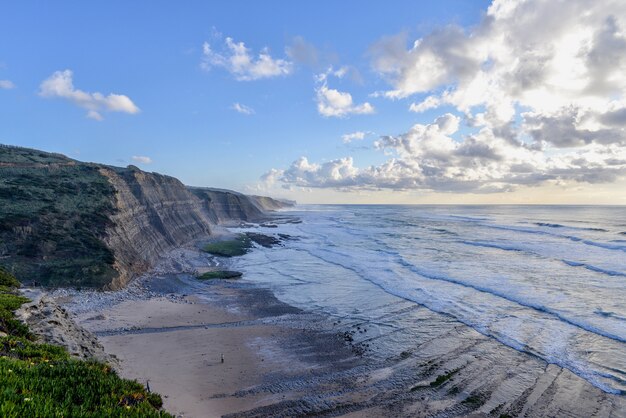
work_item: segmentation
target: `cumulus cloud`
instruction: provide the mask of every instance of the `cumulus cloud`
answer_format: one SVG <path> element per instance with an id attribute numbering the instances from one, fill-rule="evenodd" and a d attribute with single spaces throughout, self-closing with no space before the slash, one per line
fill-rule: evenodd
<path id="1" fill-rule="evenodd" d="M 0 89 L 12 89 L 16 87 L 14 83 L 9 80 L 0 80 Z"/>
<path id="2" fill-rule="evenodd" d="M 417 113 L 421 113 L 431 109 L 438 108 L 441 104 L 441 99 L 435 96 L 429 96 L 419 103 L 412 103 L 409 108 L 410 111 Z"/>
<path id="3" fill-rule="evenodd" d="M 549 0 L 494 0 L 477 26 L 466 29 L 453 25 L 441 27 L 416 40 L 404 34 L 383 38 L 370 48 L 372 68 L 391 85 L 391 89 L 375 95 L 397 100 L 416 96 L 420 98 L 410 105 L 409 110 L 419 113 L 445 106 L 453 110 L 428 123 L 418 123 L 404 133 L 379 137 L 374 147 L 388 159 L 381 164 L 361 168 L 349 157 L 318 164 L 302 157 L 285 170 L 273 173 L 276 181 L 301 188 L 330 187 L 344 190 L 365 189 L 406 189 L 432 191 L 486 193 L 512 190 L 520 185 L 558 184 L 575 182 L 604 183 L 626 178 L 626 3 L 617 0 L 556 2 Z M 334 94 L 338 108 L 354 106 L 351 97 Z M 325 75 L 321 80 L 320 96 L 328 91 Z"/>
<path id="4" fill-rule="evenodd" d="M 112 93 L 106 96 L 100 93 L 89 93 L 75 88 L 73 84 L 73 74 L 71 70 L 65 70 L 63 71 L 57 71 L 41 83 L 39 92 L 40 96 L 48 98 L 60 98 L 68 100 L 79 106 L 88 110 L 87 117 L 97 120 L 102 120 L 103 118 L 100 112 L 104 111 L 117 112 L 122 112 L 132 114 L 137 114 L 140 110 L 132 101 L 128 96 Z"/>
<path id="5" fill-rule="evenodd" d="M 335 89 L 328 88 L 328 86 L 324 84 L 316 88 L 316 95 L 318 112 L 325 117 L 344 117 L 353 114 L 369 114 L 374 113 L 375 109 L 368 101 L 361 104 L 354 104 L 353 99 L 351 94 L 347 92 L 342 92 Z"/>
<path id="6" fill-rule="evenodd" d="M 343 78 L 349 71 L 349 67 L 343 67 L 337 69 L 330 67 L 327 71 L 316 75 L 316 98 L 318 111 L 322 116 L 342 118 L 354 114 L 370 114 L 375 112 L 375 109 L 368 101 L 360 104 L 355 104 L 351 94 L 347 92 L 343 92 L 336 89 L 329 88 L 327 84 L 329 77 L 333 76 L 337 78 Z"/>
<path id="7" fill-rule="evenodd" d="M 564 3 L 547 0 L 528 0 L 524 1 L 494 0 L 480 23 L 475 27 L 467 29 L 452 25 L 439 28 L 419 39 L 411 40 L 404 34 L 381 39 L 370 48 L 372 67 L 391 84 L 392 89 L 383 93 L 386 97 L 398 99 L 418 94 L 430 94 L 424 101 L 410 105 L 410 111 L 421 112 L 446 104 L 456 107 L 479 125 L 496 128 L 520 117 L 520 108 L 529 111 L 528 123 L 533 127 L 533 136 L 558 147 L 597 141 L 607 144 L 609 132 L 592 132 L 604 129 L 604 124 L 611 119 L 597 110 L 613 108 L 621 101 L 621 108 L 612 110 L 617 114 L 625 108 L 626 75 L 626 2 L 614 0 L 574 0 Z M 574 113 L 580 116 L 568 122 L 563 119 L 564 115 Z M 623 142 L 623 134 L 612 136 L 615 142 Z M 542 133 L 536 131 L 538 124 L 547 129 Z"/>
<path id="8" fill-rule="evenodd" d="M 383 164 L 361 168 L 357 167 L 351 157 L 337 159 L 319 164 L 302 157 L 293 162 L 290 167 L 284 170 L 274 169 L 265 176 L 285 185 L 307 188 L 332 188 L 344 190 L 381 189 L 485 193 L 509 191 L 520 185 L 535 185 L 543 183 L 579 182 L 596 183 L 610 182 L 626 175 L 626 148 L 616 144 L 602 145 L 591 141 L 570 149 L 556 148 L 540 149 L 521 142 L 513 142 L 495 134 L 491 128 L 485 126 L 476 133 L 457 139 L 462 119 L 458 116 L 448 113 L 436 118 L 431 124 L 416 124 L 407 132 L 393 136 L 383 136 L 375 142 L 375 148 L 389 157 Z"/>
<path id="9" fill-rule="evenodd" d="M 132 160 L 138 163 L 145 164 L 149 164 L 153 162 L 151 158 L 147 156 L 132 156 Z"/>
<path id="10" fill-rule="evenodd" d="M 231 110 L 232 109 L 239 113 L 246 115 L 250 115 L 255 114 L 255 110 L 250 107 L 236 102 L 231 106 Z"/>
<path id="11" fill-rule="evenodd" d="M 343 187 L 356 185 L 357 176 L 359 172 L 353 165 L 353 161 L 351 157 L 334 160 L 320 164 L 310 163 L 306 157 L 302 157 L 292 163 L 292 164 L 287 170 L 276 172 L 280 177 L 281 181 L 299 186 L 310 187 Z"/>
<path id="12" fill-rule="evenodd" d="M 293 70 L 293 62 L 286 59 L 274 58 L 270 55 L 268 48 L 262 49 L 258 55 L 254 56 L 249 48 L 247 48 L 243 42 L 235 42 L 233 38 L 227 37 L 219 48 L 219 50 L 215 50 L 208 42 L 204 42 L 201 66 L 204 70 L 208 71 L 215 67 L 223 68 L 233 75 L 237 80 L 246 81 L 290 75 Z"/>
<path id="13" fill-rule="evenodd" d="M 345 143 L 349 143 L 355 140 L 362 140 L 366 137 L 366 132 L 360 131 L 342 135 L 342 141 Z"/>

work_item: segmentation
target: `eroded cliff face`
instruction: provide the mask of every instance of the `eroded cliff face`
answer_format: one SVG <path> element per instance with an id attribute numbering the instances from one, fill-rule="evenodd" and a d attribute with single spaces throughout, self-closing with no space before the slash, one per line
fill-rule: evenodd
<path id="1" fill-rule="evenodd" d="M 108 168 L 101 168 L 99 172 L 107 178 L 115 190 L 114 205 L 117 211 L 111 216 L 112 224 L 108 229 L 104 241 L 114 254 L 115 260 L 114 267 L 120 275 L 111 282 L 110 288 L 121 288 L 136 275 L 146 271 L 167 251 L 198 238 L 210 235 L 212 222 L 203 208 L 202 202 L 193 196 L 180 181 L 171 177 L 133 169 L 119 170 Z"/>
<path id="2" fill-rule="evenodd" d="M 254 198 L 232 191 L 217 189 L 187 187 L 175 178 L 154 173 L 148 173 L 132 168 L 124 169 L 100 168 L 101 174 L 107 178 L 115 190 L 114 205 L 117 211 L 111 216 L 112 224 L 108 229 L 104 241 L 113 252 L 115 257 L 114 267 L 119 274 L 108 287 L 114 289 L 123 287 L 134 277 L 150 269 L 162 255 L 171 250 L 198 239 L 210 236 L 213 225 L 243 221 L 251 221 L 264 219 L 267 210 L 274 210 L 288 205 L 269 198 L 263 202 L 268 209 Z"/>
<path id="3" fill-rule="evenodd" d="M 221 223 L 260 220 L 268 209 L 276 209 L 285 204 L 272 199 L 253 197 L 222 189 L 189 188 L 173 177 L 143 171 L 133 166 L 122 168 L 77 161 L 60 155 L 27 148 L 0 146 L 0 265 L 24 283 L 53 287 L 63 286 L 120 288 L 136 276 L 150 269 L 160 257 L 170 250 L 211 234 L 213 226 Z"/>
<path id="4" fill-rule="evenodd" d="M 252 221 L 264 217 L 264 210 L 260 207 L 248 196 L 235 192 L 221 189 L 189 187 L 189 191 L 200 200 L 203 202 L 203 206 L 213 223 L 227 223 L 233 221 Z"/>

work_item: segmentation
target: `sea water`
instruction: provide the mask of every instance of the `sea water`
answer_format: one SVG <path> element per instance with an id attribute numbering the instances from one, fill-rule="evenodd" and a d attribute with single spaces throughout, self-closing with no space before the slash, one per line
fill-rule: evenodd
<path id="1" fill-rule="evenodd" d="M 347 320 L 357 320 L 369 323 L 369 338 L 378 340 L 377 350 L 411 344 L 411 333 L 424 332 L 410 315 L 402 315 L 416 305 L 447 315 L 508 346 L 567 368 L 607 392 L 626 394 L 626 208 L 600 206 L 396 206 L 323 205 L 319 206 L 299 206 L 288 213 L 300 219 L 301 223 L 280 223 L 276 229 L 255 230 L 270 234 L 286 234 L 291 237 L 282 248 L 258 249 L 234 261 L 234 267 L 244 271 L 247 279 L 270 286 L 280 299 L 295 306 Z"/>

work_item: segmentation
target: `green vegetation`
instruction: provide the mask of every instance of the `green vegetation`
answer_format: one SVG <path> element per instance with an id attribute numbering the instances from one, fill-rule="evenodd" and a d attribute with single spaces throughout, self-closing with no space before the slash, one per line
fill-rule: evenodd
<path id="1" fill-rule="evenodd" d="M 206 272 L 196 277 L 200 280 L 225 279 L 236 279 L 242 276 L 242 272 L 222 270 L 220 271 L 212 271 Z"/>
<path id="2" fill-rule="evenodd" d="M 69 417 L 99 416 L 114 417 L 128 416 L 133 417 L 171 417 L 160 409 L 162 404 L 161 396 L 147 392 L 138 382 L 122 379 L 106 364 L 82 361 L 72 359 L 64 348 L 52 345 L 35 343 L 27 328 L 14 328 L 3 321 L 0 325 L 2 332 L 9 334 L 0 338 L 0 417 L 40 417 L 44 416 Z M 17 322 L 12 312 L 28 300 L 17 294 L 16 286 L 10 286 L 3 284 L 17 281 L 3 270 L 0 274 L 0 282 L 4 288 L 0 292 L 0 312 L 9 319 Z"/>
<path id="3" fill-rule="evenodd" d="M 235 239 L 231 240 L 220 241 L 208 244 L 203 247 L 203 251 L 207 252 L 214 255 L 226 257 L 240 256 L 246 254 L 253 244 L 250 238 L 243 234 L 239 234 Z"/>
<path id="4" fill-rule="evenodd" d="M 65 359 L 57 358 L 29 357 L 19 359 L 6 357 L 0 358 L 0 378 L 2 390 L 0 394 L 0 416 L 6 417 L 43 416 L 128 416 L 157 417 L 170 415 L 158 410 L 162 404 L 160 396 L 147 393 L 139 383 L 119 378 L 109 366 L 99 363 Z"/>
<path id="5" fill-rule="evenodd" d="M 19 288 L 20 284 L 18 280 L 11 274 L 5 270 L 0 267 L 0 285 L 4 288 Z"/>
<path id="6" fill-rule="evenodd" d="M 0 254 L 2 266 L 27 282 L 35 281 L 44 286 L 78 286 L 101 287 L 109 283 L 116 273 L 112 266 L 114 261 L 113 254 L 102 241 L 110 216 L 114 211 L 113 202 L 114 190 L 105 177 L 100 174 L 98 165 L 77 162 L 63 156 L 24 148 L 0 146 Z"/>
<path id="7" fill-rule="evenodd" d="M 486 398 L 484 395 L 480 394 L 472 394 L 465 399 L 460 403 L 468 405 L 474 408 L 477 408 L 481 406 L 486 402 Z"/>
<path id="8" fill-rule="evenodd" d="M 435 380 L 431 382 L 427 385 L 418 385 L 411 388 L 410 391 L 413 392 L 421 389 L 432 388 L 436 388 L 442 385 L 452 378 L 452 377 L 462 369 L 459 368 L 438 376 Z"/>
<path id="9" fill-rule="evenodd" d="M 33 337 L 26 326 L 22 323 L 14 318 L 13 312 L 19 308 L 24 303 L 28 302 L 28 299 L 18 294 L 16 290 L 19 286 L 19 282 L 9 273 L 0 268 L 0 332 L 9 336 L 15 336 L 31 340 Z"/>
<path id="10" fill-rule="evenodd" d="M 455 369 L 445 374 L 437 376 L 437 378 L 432 382 L 430 384 L 431 387 L 438 387 L 442 385 L 453 377 L 454 375 L 460 371 L 460 369 Z"/>

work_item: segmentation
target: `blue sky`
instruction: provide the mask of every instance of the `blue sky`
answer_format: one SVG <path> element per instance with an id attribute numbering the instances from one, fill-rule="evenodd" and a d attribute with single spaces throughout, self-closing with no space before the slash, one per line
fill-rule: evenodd
<path id="1" fill-rule="evenodd" d="M 467 136 L 488 128 L 497 134 L 504 121 L 469 122 L 497 102 L 488 100 L 447 99 L 423 112 L 411 112 L 408 107 L 430 97 L 461 90 L 465 79 L 474 75 L 463 73 L 484 44 L 469 44 L 485 31 L 489 1 L 391 2 L 324 1 L 308 2 L 177 2 L 167 1 L 49 2 L 22 1 L 4 4 L 0 16 L 0 78 L 6 88 L 0 88 L 0 142 L 60 152 L 76 159 L 118 165 L 135 164 L 146 170 L 173 175 L 188 184 L 231 188 L 247 192 L 278 194 L 304 201 L 381 201 L 392 195 L 404 202 L 421 201 L 491 199 L 538 180 L 493 174 L 499 170 L 489 165 L 489 178 L 462 178 L 433 166 L 424 150 L 402 149 L 398 141 L 382 140 L 387 135 L 410 140 L 412 126 L 439 126 L 438 133 L 461 145 Z M 231 58 L 226 39 L 244 43 L 253 65 L 260 53 L 266 53 L 273 64 L 284 62 L 285 74 L 238 72 L 220 61 Z M 560 109 L 578 102 L 559 96 L 557 106 L 546 110 L 511 92 L 510 103 L 554 118 Z M 353 106 L 338 111 L 334 101 L 326 115 L 318 108 L 321 93 L 351 94 Z M 393 182 L 376 170 L 392 159 L 409 163 L 413 171 L 403 177 L 394 165 Z M 43 87 L 44 80 L 60 81 L 59 71 L 70 70 L 74 90 L 69 93 Z M 460 68 L 457 73 L 434 78 L 427 58 L 434 55 L 449 68 Z M 111 93 L 125 96 L 130 101 L 116 107 L 106 97 Z M 364 137 L 345 144 L 341 136 L 362 131 Z M 574 177 L 551 178 L 548 188 L 572 181 Z M 484 57 L 478 70 L 487 73 L 492 57 Z M 453 40 L 462 39 L 460 52 L 449 49 Z M 260 177 L 274 168 L 275 175 L 264 183 Z M 622 81 L 617 80 L 617 98 L 623 98 Z M 587 25 L 599 30 L 602 16 Z M 295 166 L 302 156 L 313 166 Z M 519 110 L 509 119 L 521 126 Z M 421 136 L 417 140 L 422 148 L 431 139 Z M 491 11 L 493 20 L 511 18 Z M 347 169 L 339 167 L 346 158 L 352 158 Z M 592 146 L 595 140 L 584 141 L 575 145 Z M 621 181 L 621 172 L 606 185 Z M 251 115 L 234 110 L 237 103 Z M 372 109 L 356 110 L 366 102 Z M 457 150 L 447 166 L 462 152 Z M 205 42 L 214 55 L 206 54 Z M 98 91 L 103 99 L 93 99 Z M 457 129 L 442 128 L 445 123 Z"/>

